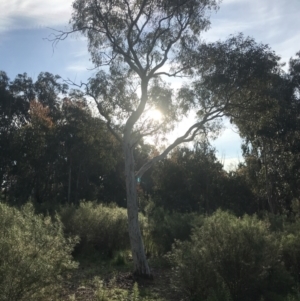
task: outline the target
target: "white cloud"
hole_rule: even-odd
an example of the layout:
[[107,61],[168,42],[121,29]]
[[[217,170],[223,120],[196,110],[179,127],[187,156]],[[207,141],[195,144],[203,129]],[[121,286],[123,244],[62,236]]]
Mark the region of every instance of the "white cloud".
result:
[[66,70],[67,69],[69,71],[83,72],[87,72],[88,70],[88,69],[87,65],[83,63],[84,64],[74,64],[67,66]]
[[71,55],[75,58],[77,59],[80,58],[87,57],[88,55],[88,53],[86,49],[86,45],[84,45],[85,47],[85,49],[77,51],[71,52],[70,55]]
[[287,62],[290,57],[300,50],[299,42],[300,32],[300,17],[299,19],[300,4],[300,0],[289,0],[288,6],[286,0],[254,0],[250,1],[246,0],[223,0],[218,13],[211,16],[212,25],[210,30],[202,36],[208,41],[214,41],[227,39],[230,34],[236,34],[240,32],[255,38],[256,42],[268,44],[275,50],[277,54],[281,55],[283,60]]
[[227,5],[230,4],[235,4],[240,3],[246,1],[244,0],[223,0],[221,4],[221,6]]
[[12,30],[18,29],[42,27],[49,27],[54,26],[67,25],[71,15],[71,8],[72,0],[66,0],[62,1],[58,0],[46,0],[42,1],[32,0],[0,0],[0,5],[1,9],[0,16],[0,33]]

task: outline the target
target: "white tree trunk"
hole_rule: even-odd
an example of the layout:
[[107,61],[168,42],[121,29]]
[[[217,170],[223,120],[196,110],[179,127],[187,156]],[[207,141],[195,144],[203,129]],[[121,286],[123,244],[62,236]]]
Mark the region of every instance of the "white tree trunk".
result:
[[127,199],[127,206],[128,220],[129,234],[132,254],[134,265],[134,270],[136,275],[152,278],[152,276],[146,257],[141,233],[138,218],[137,190],[137,185],[135,175],[134,160],[132,147],[129,139],[124,138],[124,146],[125,168],[126,185]]

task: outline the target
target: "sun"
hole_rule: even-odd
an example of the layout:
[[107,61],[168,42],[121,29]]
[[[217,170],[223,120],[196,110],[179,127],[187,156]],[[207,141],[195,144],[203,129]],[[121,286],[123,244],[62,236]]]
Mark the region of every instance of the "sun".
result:
[[156,109],[152,109],[148,111],[147,114],[148,117],[155,121],[161,121],[163,117],[162,113],[158,110]]

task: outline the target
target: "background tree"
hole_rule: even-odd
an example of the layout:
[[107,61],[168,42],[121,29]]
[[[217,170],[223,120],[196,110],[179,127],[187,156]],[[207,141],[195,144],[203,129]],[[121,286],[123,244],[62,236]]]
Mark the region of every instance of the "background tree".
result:
[[8,77],[4,71],[0,71],[0,143],[0,181],[1,187],[4,191],[4,198],[7,199],[8,195],[8,188],[11,183],[11,179],[8,178],[7,174],[14,169],[13,151],[12,144],[14,133],[23,125],[24,125],[29,117],[28,113],[29,107],[29,102],[32,96],[30,89],[26,88],[31,86],[32,80],[28,79],[26,74],[17,78],[16,81],[25,82],[24,86],[25,86],[24,92],[20,94],[15,88],[15,83],[11,83]]
[[[226,116],[230,117],[231,122],[237,125],[241,136],[245,138],[244,152],[260,158],[260,179],[261,187],[256,190],[261,191],[260,199],[263,193],[268,203],[269,210],[275,213],[280,206],[279,195],[283,193],[285,184],[281,180],[283,173],[290,174],[287,167],[292,159],[284,149],[296,140],[292,137],[296,133],[298,112],[296,86],[291,81],[290,76],[284,73],[279,62],[280,58],[266,45],[257,45],[253,39],[240,36],[232,37],[223,43],[219,42],[201,46],[199,54],[195,56],[195,61],[200,63],[198,69],[202,76],[197,89],[204,95],[211,95],[219,100],[231,99],[226,108]],[[279,188],[280,183],[284,185]]]
[[70,203],[77,203],[81,199],[85,199],[94,200],[99,199],[105,201],[102,197],[106,196],[106,200],[114,194],[102,192],[106,189],[106,179],[115,167],[120,157],[121,152],[114,138],[108,131],[102,121],[97,118],[91,116],[91,112],[85,101],[71,97],[72,98],[64,98],[61,113],[61,118],[57,127],[57,142],[59,146],[59,165],[61,169],[59,182],[67,183],[64,188],[62,197]]
[[170,211],[190,212],[191,211],[204,212],[208,213],[215,209],[215,202],[219,202],[221,178],[226,176],[222,166],[217,160],[214,149],[206,142],[202,142],[195,145],[193,150],[187,147],[178,148],[171,153],[170,157],[161,161],[155,166],[153,171],[154,189],[154,200],[157,205],[161,206]]
[[[7,202],[18,204],[23,204],[30,199],[40,206],[49,210],[53,210],[55,205],[67,202],[77,203],[81,199],[100,200],[108,202],[114,201],[121,204],[124,199],[124,189],[116,196],[114,187],[107,184],[108,178],[116,178],[120,176],[115,169],[116,164],[122,162],[121,151],[114,138],[100,119],[93,116],[81,92],[74,91],[67,94],[68,87],[60,82],[60,77],[47,73],[41,73],[35,83],[25,74],[20,74],[11,82],[3,71],[2,73],[1,108],[1,150],[2,154],[0,167],[1,171],[1,183],[4,190],[4,197]],[[65,98],[61,98],[61,92],[65,93]]]
[[258,99],[258,104],[266,109],[261,110],[257,110],[256,114],[242,121],[236,120],[237,124],[244,139],[244,144],[243,148],[246,164],[243,168],[248,177],[249,183],[260,201],[262,208],[264,200],[267,200],[271,211],[274,212],[290,211],[292,200],[299,197],[298,181],[299,175],[299,94],[299,84],[297,80],[299,69],[299,59],[290,59],[290,67],[288,73],[282,72],[273,77],[269,83],[266,92],[267,97],[272,100],[271,108],[265,98]]
[[160,206],[169,211],[188,212],[198,212],[210,214],[219,208],[225,210],[229,210],[240,216],[246,213],[253,213],[256,209],[252,193],[243,177],[236,172],[226,172],[223,168],[222,164],[216,159],[215,150],[207,141],[195,143],[194,149],[186,147],[178,148],[171,153],[169,157],[159,162],[152,170],[153,186],[152,199],[157,206]]
[[54,135],[53,128],[54,124],[49,114],[49,109],[33,99],[30,103],[29,113],[30,119],[25,125],[15,132],[13,139],[13,143],[12,147],[14,155],[14,170],[9,175],[11,179],[15,179],[9,189],[11,201],[21,204],[27,202],[30,197],[38,203],[42,203],[47,198],[47,194],[51,185],[52,173],[51,173],[53,157],[55,154],[55,149],[48,144],[52,144]]

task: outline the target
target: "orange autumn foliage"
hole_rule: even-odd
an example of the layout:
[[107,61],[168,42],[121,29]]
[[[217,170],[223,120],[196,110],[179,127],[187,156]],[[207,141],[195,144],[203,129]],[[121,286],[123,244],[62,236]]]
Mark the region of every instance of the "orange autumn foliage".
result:
[[49,128],[50,128],[53,126],[53,122],[50,116],[49,115],[50,111],[49,108],[44,106],[40,103],[34,100],[30,102],[30,109],[29,113],[31,117],[33,123],[36,122],[41,123],[45,126]]

